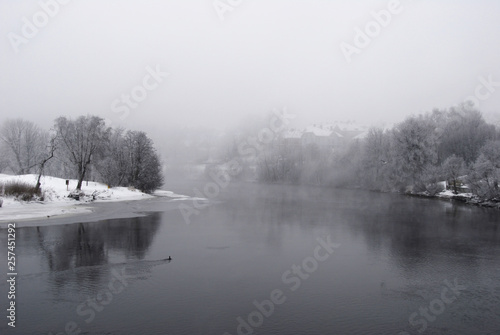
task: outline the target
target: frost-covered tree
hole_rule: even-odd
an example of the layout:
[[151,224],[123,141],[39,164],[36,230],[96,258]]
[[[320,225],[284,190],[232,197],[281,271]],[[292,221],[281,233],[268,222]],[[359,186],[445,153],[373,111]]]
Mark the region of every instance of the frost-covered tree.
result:
[[0,129],[0,141],[2,142],[3,152],[7,154],[9,168],[16,174],[27,174],[35,171],[40,159],[40,155],[44,154],[45,148],[48,142],[48,133],[32,122],[18,118],[20,119],[9,119],[4,122]]
[[468,177],[467,180],[473,192],[480,197],[484,199],[500,198],[500,141],[489,141],[483,146],[477,159],[473,165],[472,172]]
[[448,181],[450,181],[453,187],[453,191],[456,195],[458,193],[458,189],[457,189],[459,177],[465,173],[465,162],[463,158],[455,155],[452,155],[445,160],[441,166],[442,173],[444,177]]
[[153,141],[143,132],[139,131],[129,131],[125,134],[124,143],[128,162],[127,177],[127,183],[144,192],[149,193],[162,186],[164,181],[162,169],[161,161],[153,145]]
[[105,124],[104,120],[96,116],[89,115],[85,116],[81,116],[74,120],[64,117],[60,117],[55,120],[54,128],[56,132],[59,154],[75,168],[78,178],[77,190],[81,190],[82,183],[88,170],[96,155],[100,153],[109,139],[110,129]]
[[362,160],[362,170],[363,184],[370,189],[383,189],[385,182],[384,174],[387,169],[387,165],[390,159],[390,149],[389,136],[381,129],[375,128],[371,128],[368,133],[364,141]]
[[429,166],[437,163],[437,148],[435,128],[433,122],[424,116],[411,117],[396,126],[393,131],[393,136],[394,156],[392,159],[393,172],[397,175],[402,186],[419,184],[421,175],[425,169]]
[[462,104],[449,110],[446,115],[446,121],[443,127],[442,135],[440,139],[439,150],[440,155],[443,160],[452,155],[460,157],[469,165],[474,163],[478,156],[480,150],[488,140],[494,140],[496,135],[495,127],[486,123],[482,116],[482,114],[471,105],[467,104]]
[[103,157],[94,164],[104,183],[111,187],[116,186],[123,186],[127,179],[127,174],[130,167],[129,156],[126,149],[124,135],[124,130],[120,128],[112,130],[110,137],[103,150]]
[[257,176],[260,181],[271,183],[282,182],[298,182],[301,176],[301,173],[303,161],[301,151],[291,147],[288,145],[279,141],[274,141],[259,153],[257,160]]

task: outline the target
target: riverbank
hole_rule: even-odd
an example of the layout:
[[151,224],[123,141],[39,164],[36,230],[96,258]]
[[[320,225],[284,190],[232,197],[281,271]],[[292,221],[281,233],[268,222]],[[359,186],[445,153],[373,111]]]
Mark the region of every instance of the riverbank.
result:
[[95,222],[116,219],[123,219],[143,217],[156,212],[177,211],[181,215],[178,209],[180,203],[188,200],[192,201],[192,198],[184,198],[172,199],[164,197],[155,197],[138,201],[97,202],[84,204],[76,211],[67,211],[64,213],[48,217],[41,216],[17,220],[0,220],[0,229],[6,229],[9,222],[16,222],[16,228],[46,226],[53,226],[80,223]]
[[500,202],[489,200],[480,200],[477,196],[472,193],[459,193],[455,194],[450,190],[445,190],[433,195],[426,192],[416,192],[416,193],[409,191],[405,192],[395,191],[387,191],[371,189],[367,189],[360,186],[356,186],[354,187],[341,187],[338,189],[348,189],[365,191],[379,193],[397,194],[412,197],[432,199],[452,201],[454,201],[466,204],[480,207],[489,208],[500,209]]
[[[30,201],[23,201],[11,196],[3,197],[3,204],[0,210],[0,228],[2,223],[34,220],[48,222],[57,217],[64,218],[66,222],[68,217],[76,215],[81,216],[94,216],[94,221],[100,213],[105,212],[114,217],[119,213],[113,213],[113,207],[118,207],[125,213],[131,214],[127,208],[136,207],[130,204],[139,200],[151,200],[159,198],[170,200],[178,200],[191,199],[186,196],[163,190],[158,190],[151,194],[146,194],[135,189],[123,187],[108,188],[105,184],[94,182],[83,182],[80,200],[76,200],[69,197],[70,194],[74,194],[74,190],[77,184],[77,180],[69,180],[68,186],[64,179],[47,176],[41,179],[41,199]],[[0,174],[0,185],[15,182],[36,185],[37,175],[25,175],[15,176]],[[107,204],[121,202],[128,204],[124,206],[112,206],[107,211],[96,204]],[[100,209],[98,213],[94,213],[96,209]],[[101,219],[108,217],[103,214]]]
[[478,197],[471,193],[461,193],[455,194],[450,190],[445,190],[435,195],[431,195],[423,192],[421,193],[403,193],[407,196],[428,198],[433,199],[448,200],[455,201],[471,205],[488,208],[500,209],[500,202],[489,200],[480,200]]

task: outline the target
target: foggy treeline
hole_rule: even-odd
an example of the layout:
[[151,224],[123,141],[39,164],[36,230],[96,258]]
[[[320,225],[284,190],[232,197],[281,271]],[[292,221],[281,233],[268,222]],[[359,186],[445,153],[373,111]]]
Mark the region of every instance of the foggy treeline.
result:
[[[351,187],[388,192],[404,192],[434,195],[443,190],[446,182],[448,189],[456,193],[473,193],[481,199],[492,199],[500,197],[500,130],[486,122],[481,113],[470,104],[465,103],[448,109],[436,109],[431,112],[410,117],[390,128],[368,128],[362,137],[355,137],[338,144],[323,141],[301,142],[285,136],[289,128],[284,127],[275,133],[263,135],[262,129],[268,129],[269,118],[244,120],[240,126],[223,132],[186,128],[177,130],[176,136],[170,136],[161,143],[166,157],[165,168],[168,172],[181,171],[185,174],[202,175],[212,179],[216,176],[229,175],[231,180],[254,180],[264,183],[284,183],[322,185],[336,187]],[[100,181],[112,186],[133,186],[148,193],[163,185],[162,162],[147,133],[108,127],[101,118],[94,116],[81,116],[73,120],[63,117],[56,118],[50,131],[42,129],[32,122],[20,119],[6,120],[0,129],[1,147],[0,170],[18,174],[36,173],[65,178],[77,178],[81,184],[84,180]]]
[[363,141],[353,143],[345,153],[340,154],[333,166],[343,173],[344,183],[374,190],[409,192],[415,193],[423,192],[432,196],[443,189],[437,183],[446,180],[456,194],[461,186],[468,185],[470,191],[484,199],[499,197],[500,163],[500,132],[492,125],[486,123],[481,114],[470,105],[465,104],[445,110],[434,110],[430,113],[409,117],[391,129],[385,130],[372,128]]
[[208,174],[222,173],[228,166],[227,162],[236,159],[239,163],[239,172],[232,175],[232,179],[251,176],[258,181],[266,183],[287,183],[325,185],[337,187],[351,187],[388,192],[404,192],[434,195],[443,190],[446,181],[449,189],[456,193],[463,192],[470,192],[482,199],[492,199],[500,196],[499,182],[500,178],[500,132],[495,126],[487,123],[480,112],[470,104],[466,103],[444,110],[437,109],[424,114],[408,117],[402,122],[388,129],[370,128],[362,139],[355,139],[336,147],[313,143],[306,145],[288,140],[282,133],[276,135],[270,143],[258,142],[253,153],[243,154],[238,148],[253,131],[249,131],[229,136],[220,152],[222,163],[207,165]]
[[145,192],[152,192],[163,184],[162,168],[160,158],[155,149],[152,140],[143,132],[108,127],[102,118],[95,116],[88,115],[72,119],[61,117],[56,119],[51,130],[43,129],[31,121],[22,119],[14,119],[6,120],[0,127],[0,172],[9,172],[20,175],[25,174],[38,174],[37,190],[40,186],[40,176],[47,175],[68,179],[73,177],[79,181],[76,189],[80,190],[84,180],[100,181],[110,186],[132,186]]

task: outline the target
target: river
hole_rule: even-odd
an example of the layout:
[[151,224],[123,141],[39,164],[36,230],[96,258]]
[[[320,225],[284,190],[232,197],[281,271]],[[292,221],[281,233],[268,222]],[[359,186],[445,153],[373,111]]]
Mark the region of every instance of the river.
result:
[[[17,279],[16,286],[16,328],[9,327],[5,315],[0,325],[0,334],[220,334],[432,334],[475,335],[500,334],[500,211],[450,202],[352,190],[340,190],[323,187],[307,187],[234,183],[226,188],[186,221],[178,207],[182,204],[191,207],[192,201],[145,200],[146,216],[59,225],[18,228],[16,232]],[[7,233],[3,228],[0,243],[1,270],[7,274]],[[5,280],[0,283],[0,306],[6,316],[8,284]],[[177,186],[172,191],[193,195],[193,186]]]

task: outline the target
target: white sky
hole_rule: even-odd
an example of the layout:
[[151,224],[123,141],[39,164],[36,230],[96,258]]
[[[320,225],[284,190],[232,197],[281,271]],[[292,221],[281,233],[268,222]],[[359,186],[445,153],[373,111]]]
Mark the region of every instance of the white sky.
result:
[[[262,114],[285,106],[297,116],[298,122],[309,123],[351,119],[367,123],[399,121],[407,115],[428,111],[435,107],[444,108],[460,103],[480,85],[478,77],[491,77],[500,83],[500,1],[401,0],[402,12],[392,16],[391,22],[348,64],[340,48],[341,41],[353,44],[356,26],[362,29],[373,19],[369,12],[386,9],[390,1],[244,0],[220,20],[211,0],[74,0],[60,8],[57,14],[16,52],[9,40],[9,32],[22,36],[23,16],[33,23],[33,16],[42,10],[38,1],[16,0],[0,0],[0,122],[9,117],[21,117],[39,122],[48,128],[56,116],[65,115],[95,114],[130,128],[144,130],[187,125],[226,126],[253,114]],[[112,102],[142,83],[147,67],[157,67],[171,74],[122,120],[111,109]],[[500,84],[489,98],[481,102],[480,109],[485,113],[500,112]]]

